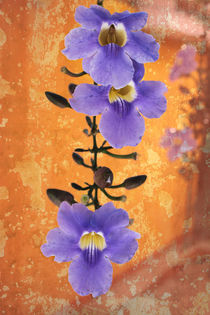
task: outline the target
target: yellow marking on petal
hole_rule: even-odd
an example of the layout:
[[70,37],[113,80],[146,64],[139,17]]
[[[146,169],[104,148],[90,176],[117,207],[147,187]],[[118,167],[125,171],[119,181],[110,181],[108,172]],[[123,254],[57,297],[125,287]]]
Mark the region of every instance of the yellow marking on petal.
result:
[[136,97],[136,93],[135,89],[134,84],[130,84],[120,89],[116,89],[113,87],[110,89],[109,94],[109,102],[112,103],[120,99],[122,99],[128,102],[132,102],[135,98]]
[[91,231],[93,232],[83,234],[83,235],[80,240],[80,246],[82,250],[90,248],[93,249],[98,249],[102,251],[106,246],[106,243],[104,238],[101,234]]
[[124,27],[122,23],[120,23],[116,25],[112,24],[113,25],[108,25],[108,23],[103,23],[99,35],[98,39],[101,46],[104,46],[111,43],[117,44],[118,46],[122,47],[126,44],[127,40],[127,35]]

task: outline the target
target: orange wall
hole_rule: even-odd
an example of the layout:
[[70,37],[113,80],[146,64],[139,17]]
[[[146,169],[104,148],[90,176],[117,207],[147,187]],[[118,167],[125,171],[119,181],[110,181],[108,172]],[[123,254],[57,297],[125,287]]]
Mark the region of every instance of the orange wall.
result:
[[[201,262],[196,262],[195,254],[183,258],[183,243],[176,240],[184,238],[192,245],[191,234],[200,217],[195,215],[195,206],[199,193],[200,170],[205,174],[208,168],[205,163],[194,172],[190,180],[186,180],[179,172],[180,168],[187,165],[179,159],[172,163],[168,161],[166,151],[158,145],[166,127],[181,128],[189,124],[190,107],[185,104],[188,97],[178,93],[178,83],[170,83],[168,77],[177,51],[182,43],[165,37],[161,43],[160,58],[156,63],[146,65],[145,80],[161,80],[167,84],[168,109],[162,117],[156,120],[146,119],[146,131],[142,141],[135,149],[130,147],[114,152],[121,153],[139,152],[139,160],[119,160],[106,156],[99,156],[99,165],[110,167],[114,173],[114,184],[118,184],[127,177],[146,173],[148,177],[144,185],[137,189],[126,192],[128,200],[124,203],[115,202],[115,207],[123,207],[135,221],[131,228],[141,234],[138,251],[129,263],[122,265],[113,264],[114,268],[113,285],[109,293],[96,299],[78,296],[73,290],[68,282],[67,277],[69,263],[59,264],[41,254],[40,247],[45,241],[47,232],[57,226],[57,208],[48,200],[45,192],[47,188],[57,188],[74,192],[69,183],[76,182],[81,184],[85,181],[92,182],[92,172],[75,164],[71,158],[74,147],[91,146],[91,140],[80,131],[86,127],[84,115],[67,109],[62,110],[50,104],[44,95],[44,91],[49,90],[69,98],[68,83],[91,82],[87,76],[77,79],[71,78],[60,72],[60,67],[64,65],[76,73],[81,71],[81,62],[68,61],[61,52],[64,46],[64,37],[70,29],[79,26],[74,20],[74,11],[78,4],[89,5],[90,1],[44,0],[36,1],[1,1],[0,17],[1,87],[1,118],[0,125],[1,137],[0,232],[1,298],[0,302],[2,314],[100,314],[108,314],[120,310],[122,314],[177,314],[188,314],[189,309],[194,314],[207,314],[207,297],[206,273],[202,271],[206,263],[200,251]],[[106,1],[105,5],[110,11],[128,9],[129,7],[116,1]],[[195,91],[194,82],[181,80],[191,91]],[[206,228],[202,211],[201,229]],[[108,201],[106,197],[99,195],[102,204]],[[75,198],[80,199],[80,192],[74,191]],[[124,193],[123,188],[115,193]],[[197,150],[197,161],[201,153]],[[197,142],[203,142],[204,135]],[[177,271],[177,264],[182,266]],[[182,110],[183,105],[188,113]],[[136,8],[129,8],[134,12]],[[198,311],[203,308],[204,312]]]

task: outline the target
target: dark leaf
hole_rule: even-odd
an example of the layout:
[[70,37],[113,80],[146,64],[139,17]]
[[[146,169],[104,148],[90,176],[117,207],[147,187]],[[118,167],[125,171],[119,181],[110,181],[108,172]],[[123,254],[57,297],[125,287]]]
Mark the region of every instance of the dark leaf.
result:
[[89,133],[88,129],[85,129],[84,128],[83,133],[85,133],[88,137]]
[[67,100],[63,97],[57,94],[50,92],[46,91],[45,94],[49,101],[53,103],[55,105],[61,108],[71,108],[71,107]]
[[59,207],[61,203],[61,202],[66,201],[71,205],[71,204],[75,203],[74,198],[75,197],[71,194],[69,192],[57,189],[47,189],[47,193],[48,197],[55,205]]

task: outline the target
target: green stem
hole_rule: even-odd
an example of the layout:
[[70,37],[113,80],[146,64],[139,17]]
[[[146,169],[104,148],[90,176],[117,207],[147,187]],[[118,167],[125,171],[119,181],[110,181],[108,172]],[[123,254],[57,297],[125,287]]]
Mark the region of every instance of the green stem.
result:
[[96,141],[96,116],[94,116],[93,119],[93,125],[92,129],[93,139],[93,145],[94,159],[94,163],[93,170],[94,172],[97,168],[97,155],[98,149]]
[[115,154],[105,150],[100,151],[103,152],[103,153],[113,157],[115,158],[122,159],[132,159],[136,160],[137,154],[136,152],[130,153],[132,154],[123,155]]
[[97,0],[97,5],[102,6],[103,6],[103,1],[105,0]]
[[113,147],[111,146],[103,146],[103,145],[99,148],[99,152],[104,152],[106,150],[113,149]]
[[86,74],[88,74],[84,71],[83,71],[79,73],[74,73],[70,71],[64,66],[62,67],[61,68],[61,72],[62,72],[72,77],[80,77]]
[[91,166],[84,163],[82,164],[81,165],[87,168],[92,169],[92,167]]
[[109,187],[106,187],[110,189],[111,187],[111,189],[120,188],[124,187],[124,182],[118,185],[113,185]]
[[106,189],[101,189],[101,190],[104,194],[105,196],[106,194],[106,198],[107,196],[110,200],[121,201],[125,201],[126,200],[126,196],[125,195],[119,196],[112,196],[108,193],[104,190]]
[[89,189],[89,187],[82,187],[79,189],[84,191]]
[[[97,155],[99,150],[97,146],[96,135],[98,134],[96,133],[97,127],[96,120],[96,116],[93,116],[92,128],[93,144],[93,148],[89,151],[94,154],[93,164],[92,169],[94,173],[97,169]],[[95,192],[94,197],[92,197],[92,198],[94,205],[96,211],[100,206],[98,199],[98,189],[97,185],[94,185],[92,186]]]

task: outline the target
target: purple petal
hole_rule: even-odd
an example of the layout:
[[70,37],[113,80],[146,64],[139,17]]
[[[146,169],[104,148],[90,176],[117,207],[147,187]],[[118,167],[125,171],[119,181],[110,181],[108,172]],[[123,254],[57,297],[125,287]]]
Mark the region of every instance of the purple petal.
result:
[[195,47],[190,45],[184,45],[182,48],[177,54],[174,66],[173,67],[171,70],[170,76],[170,80],[173,81],[179,78],[180,76],[189,74],[197,68],[197,62],[195,61],[195,57],[196,51]]
[[44,256],[49,257],[51,256],[55,256],[55,261],[58,262],[66,262],[70,261],[76,257],[81,251],[79,247],[78,246],[78,242],[73,239],[67,235],[58,228],[56,228],[48,232],[47,239],[47,243],[41,246],[41,250]]
[[111,15],[108,10],[107,10],[100,6],[99,6],[94,5],[89,8],[82,6],[77,7],[75,14],[75,20],[79,23],[83,25],[83,27],[87,28],[88,29],[99,29],[101,26],[102,22],[107,21],[111,16]]
[[65,38],[65,47],[66,47],[62,52],[68,59],[73,60],[84,58],[88,57],[94,54],[100,46],[98,42],[98,32],[94,30],[89,30],[79,27],[81,28],[77,28],[70,31]]
[[136,32],[132,32],[128,33],[128,41],[124,48],[126,52],[131,58],[140,63],[154,62],[155,61],[159,58],[158,49],[159,51],[159,45],[155,40],[152,35],[147,34],[140,31]]
[[134,71],[133,81],[137,83],[137,82],[141,81],[143,77],[145,72],[144,65],[135,61],[136,60],[132,60],[135,73]]
[[109,260],[101,255],[100,259],[98,260],[96,264],[89,264],[84,260],[83,255],[81,255],[73,261],[70,265],[69,272],[69,281],[73,288],[79,295],[83,296],[91,294],[94,297],[104,294],[108,291],[111,285],[112,281],[112,272],[113,274],[112,266]]
[[59,209],[58,216],[58,223],[62,231],[71,237],[76,238],[78,239],[84,231],[88,230],[88,229],[93,212],[89,210],[88,209],[87,207],[83,205],[78,203],[71,205],[70,204],[66,202],[62,202]]
[[165,84],[159,81],[143,81],[139,84],[138,89],[138,97],[135,102],[135,107],[136,105],[139,109],[139,110],[145,117],[150,118],[157,118],[161,116],[166,110],[166,106],[167,102],[165,96],[164,98],[163,93],[167,91]]
[[104,251],[104,254],[113,262],[121,264],[129,261],[134,255],[138,247],[138,244],[136,240],[140,238],[140,234],[130,230],[126,228],[118,228],[120,229],[112,230],[111,233],[106,237],[106,241],[107,247]]
[[81,84],[76,87],[76,88],[72,99],[70,99],[70,103],[73,108],[74,109],[79,112],[89,115],[96,115],[101,114],[104,110],[105,108],[109,106],[108,97],[108,95],[110,87],[98,86],[90,84]]
[[169,77],[171,81],[173,81],[177,79],[182,75],[183,75],[183,66],[182,66],[175,64],[171,70],[170,76]]
[[124,210],[115,208],[112,202],[109,202],[104,205],[98,209],[97,210],[94,214],[92,218],[92,225],[97,227],[99,231],[101,231],[105,234],[110,232],[113,228],[115,229],[119,227],[124,227],[128,226],[129,222],[129,218],[128,213]]
[[182,132],[182,138],[184,142],[187,142],[188,146],[191,147],[191,150],[196,148],[197,144],[195,139],[194,138],[192,130],[189,128],[185,128]]
[[180,153],[180,144],[179,146],[176,145],[172,145],[174,146],[171,146],[168,152],[168,157],[170,161],[173,161],[182,155],[181,151]]
[[131,108],[130,112],[126,115],[121,115],[111,107],[113,105],[110,105],[109,109],[105,111],[102,115],[101,120],[99,126],[100,131],[103,137],[115,148],[121,148],[125,146],[136,146],[140,142],[145,130],[145,126],[143,117],[135,110]]
[[91,67],[91,62],[93,58],[94,55],[90,55],[92,56],[83,59],[82,62],[82,66],[84,71],[88,73],[90,73]]
[[118,89],[123,87],[129,83],[133,79],[134,70],[132,62],[130,58],[124,52],[124,48],[119,46],[115,44],[108,44],[108,45],[101,47],[93,57],[91,64],[90,70],[90,74],[95,81],[99,84],[105,85],[109,85],[113,86]]
[[118,21],[123,23],[127,29],[128,28],[130,30],[137,31],[143,28],[147,22],[148,14],[145,12],[130,13],[127,11],[125,11],[129,13],[125,14],[125,12],[121,13],[113,14],[112,18],[117,17]]
[[163,135],[161,139],[160,144],[163,148],[167,148],[171,146],[172,144],[172,136],[170,132],[170,129],[166,129],[165,131],[165,135]]
[[123,18],[128,16],[130,13],[127,9],[126,11],[120,12],[121,13],[116,12],[113,14],[112,15],[112,19],[116,21],[118,21]]

